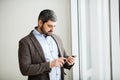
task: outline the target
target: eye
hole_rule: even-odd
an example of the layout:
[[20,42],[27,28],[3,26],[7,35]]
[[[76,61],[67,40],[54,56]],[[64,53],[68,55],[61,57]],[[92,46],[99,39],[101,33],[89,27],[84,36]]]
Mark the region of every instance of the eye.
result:
[[57,26],[55,25],[49,25],[48,23],[48,26],[49,28]]
[[52,25],[48,25],[48,27],[52,27]]

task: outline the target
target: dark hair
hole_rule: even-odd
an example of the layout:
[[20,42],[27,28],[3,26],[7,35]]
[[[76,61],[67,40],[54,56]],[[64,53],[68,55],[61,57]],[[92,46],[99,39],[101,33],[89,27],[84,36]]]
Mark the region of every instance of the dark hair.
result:
[[42,20],[43,22],[44,23],[48,21],[49,20],[56,22],[57,21],[57,17],[54,11],[48,9],[44,9],[46,10],[41,11],[39,15],[38,20]]

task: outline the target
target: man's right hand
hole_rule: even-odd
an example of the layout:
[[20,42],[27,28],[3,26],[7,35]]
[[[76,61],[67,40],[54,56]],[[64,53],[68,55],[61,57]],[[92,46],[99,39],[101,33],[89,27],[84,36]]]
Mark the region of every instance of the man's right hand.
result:
[[50,62],[50,68],[57,67],[62,67],[65,62],[63,62],[67,59],[63,57],[60,57]]

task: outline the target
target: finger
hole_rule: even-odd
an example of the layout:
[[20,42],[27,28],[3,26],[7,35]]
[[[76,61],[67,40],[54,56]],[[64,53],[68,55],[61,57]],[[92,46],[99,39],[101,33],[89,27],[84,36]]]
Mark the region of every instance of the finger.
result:
[[65,62],[66,58],[61,57],[57,59],[59,60],[58,61],[64,64],[64,60]]
[[68,59],[69,64],[70,63],[74,63],[75,59],[70,57]]
[[63,65],[64,64],[58,61],[56,67],[62,67]]
[[61,63],[60,62],[59,67],[62,67],[64,65]]
[[74,57],[70,57],[69,60],[75,60],[75,58]]
[[62,57],[59,58],[64,61],[66,60],[66,58]]

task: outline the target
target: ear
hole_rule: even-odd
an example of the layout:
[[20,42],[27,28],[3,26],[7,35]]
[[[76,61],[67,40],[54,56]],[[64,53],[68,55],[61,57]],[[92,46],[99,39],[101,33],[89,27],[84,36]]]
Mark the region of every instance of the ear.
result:
[[41,27],[43,23],[42,20],[38,20],[38,26],[40,26]]

